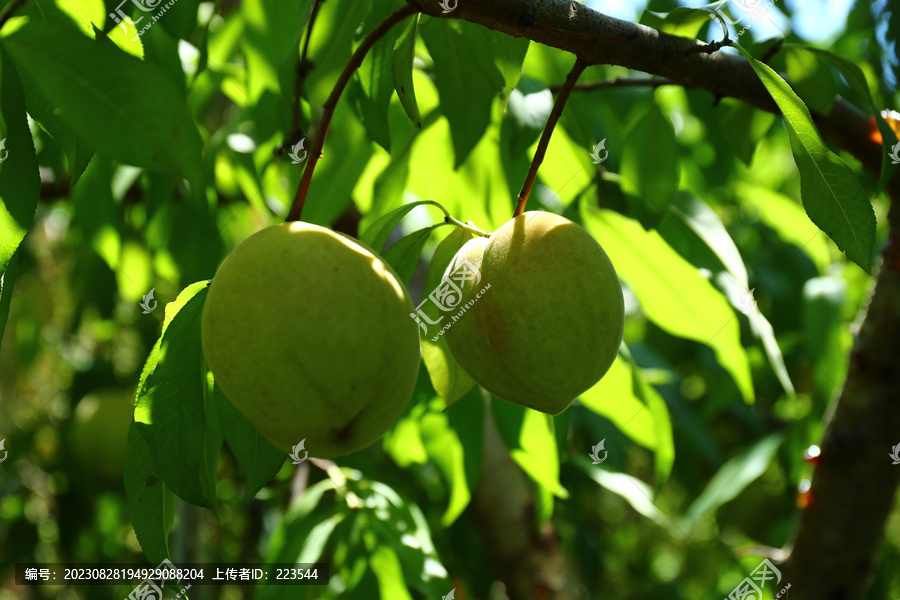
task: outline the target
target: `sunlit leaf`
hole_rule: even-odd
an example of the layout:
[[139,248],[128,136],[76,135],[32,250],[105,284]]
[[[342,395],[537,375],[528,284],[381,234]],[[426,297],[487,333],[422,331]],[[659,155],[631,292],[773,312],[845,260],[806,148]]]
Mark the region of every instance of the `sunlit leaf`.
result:
[[636,295],[646,316],[663,329],[674,335],[691,339],[709,346],[715,351],[720,364],[731,374],[743,397],[750,402],[754,396],[749,361],[740,341],[740,331],[737,319],[726,300],[699,271],[673,250],[657,232],[644,230],[639,224],[612,211],[592,209],[583,205],[581,214],[586,228],[597,239],[611,259],[619,276],[626,281]]

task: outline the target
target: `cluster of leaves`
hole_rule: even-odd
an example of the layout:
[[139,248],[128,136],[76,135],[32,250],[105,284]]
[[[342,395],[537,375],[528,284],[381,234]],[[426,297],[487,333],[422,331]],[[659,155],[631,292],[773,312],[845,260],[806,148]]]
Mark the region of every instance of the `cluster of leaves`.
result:
[[[820,437],[820,419],[842,380],[852,321],[869,279],[830,244],[868,272],[880,236],[870,198],[891,171],[887,160],[879,183],[822,142],[808,112],[828,112],[836,92],[873,116],[885,141],[896,139],[877,109],[896,92],[871,86],[878,55],[851,61],[791,37],[766,65],[760,62],[771,40],[742,50],[786,117],[783,129],[772,115],[697,90],[628,88],[573,93],[551,142],[531,203],[581,223],[607,251],[627,289],[626,346],[605,378],[564,414],[553,418],[485,396],[453,360],[442,338],[422,337],[423,365],[414,398],[382,443],[322,472],[286,510],[294,470],[223,397],[207,372],[200,347],[199,317],[208,282],[225,251],[252,231],[284,218],[301,174],[278,154],[310,125],[360,38],[401,2],[325,1],[319,9],[296,118],[293,104],[298,53],[314,3],[245,0],[236,11],[193,0],[178,0],[152,28],[139,9],[117,26],[107,18],[115,3],[98,0],[32,0],[4,25],[0,39],[0,131],[10,155],[0,166],[0,331],[5,323],[15,280],[23,290],[41,264],[65,264],[77,317],[65,323],[74,337],[106,323],[106,339],[134,330],[146,365],[115,370],[62,357],[74,390],[103,377],[139,386],[125,469],[128,511],[141,548],[152,563],[176,554],[168,537],[183,502],[207,508],[221,520],[205,534],[243,540],[226,522],[244,509],[232,489],[240,471],[245,503],[263,497],[273,532],[253,540],[262,559],[280,562],[329,560],[334,576],[325,596],[387,597],[442,596],[458,583],[484,596],[492,581],[469,507],[482,475],[483,430],[494,422],[511,455],[533,482],[539,521],[552,520],[590,590],[639,597],[667,584],[674,598],[729,591],[756,563],[730,559],[732,548],[745,543],[784,544],[794,516],[791,487],[809,474],[800,450]],[[562,82],[574,57],[466,22],[420,16],[377,42],[341,99],[303,218],[357,234],[390,262],[413,293],[426,299],[469,232],[448,226],[421,200],[436,199],[451,212],[489,231],[506,221],[553,101],[549,88]],[[666,15],[646,12],[641,21],[687,38],[714,34],[708,10],[677,9]],[[66,222],[62,256],[42,257],[28,245],[57,219]],[[17,349],[41,345],[26,325],[41,318],[13,305],[10,331]],[[153,317],[138,322],[137,301],[153,286],[168,303],[160,331]],[[852,57],[869,28],[864,7],[834,48]],[[69,202],[39,206],[40,169]],[[11,523],[26,522],[26,502],[2,504]],[[585,81],[625,76],[620,68],[590,67]],[[610,459],[594,466],[587,453],[602,438]],[[610,158],[597,166],[589,150],[604,139]],[[35,362],[22,352],[21,373]],[[73,542],[75,559],[87,558]]]

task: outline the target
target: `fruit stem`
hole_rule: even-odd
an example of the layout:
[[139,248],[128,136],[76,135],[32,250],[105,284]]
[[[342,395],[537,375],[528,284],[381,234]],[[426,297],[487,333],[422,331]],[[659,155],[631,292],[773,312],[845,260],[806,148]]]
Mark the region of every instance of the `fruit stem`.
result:
[[322,116],[316,131],[313,144],[309,151],[309,158],[286,221],[296,221],[300,218],[315,167],[322,152],[328,127],[343,91],[353,75],[360,66],[371,47],[388,31],[395,25],[412,15],[417,13],[420,9],[412,4],[406,4],[392,13],[377,25],[360,44],[349,60],[322,108]]
[[518,202],[512,217],[516,217],[523,213],[540,165],[543,161],[550,138],[571,92],[579,77],[589,64],[578,57],[568,75],[565,82],[561,88],[544,129],[523,186],[518,196]]

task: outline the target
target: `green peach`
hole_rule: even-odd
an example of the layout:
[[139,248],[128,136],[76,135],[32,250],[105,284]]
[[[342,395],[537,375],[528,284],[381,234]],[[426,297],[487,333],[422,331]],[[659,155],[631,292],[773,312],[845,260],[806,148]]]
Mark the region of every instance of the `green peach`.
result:
[[213,279],[203,309],[201,328],[204,353],[216,380],[227,397],[272,444],[286,452],[303,439],[310,456],[333,457],[361,449],[375,442],[397,421],[412,394],[418,372],[419,350],[417,327],[409,315],[414,311],[409,295],[392,268],[373,251],[352,238],[309,223],[295,222],[268,227],[246,239],[226,258]]
[[465,259],[480,273],[480,281],[473,277],[464,282],[460,309],[450,315],[452,323],[445,336],[453,355],[465,371],[483,387],[500,398],[550,414],[559,414],[576,398],[600,380],[614,361],[623,336],[624,306],[622,290],[613,266],[603,249],[585,229],[564,217],[544,212],[527,212],[506,223],[487,239],[475,238],[461,248],[444,275],[448,279]]

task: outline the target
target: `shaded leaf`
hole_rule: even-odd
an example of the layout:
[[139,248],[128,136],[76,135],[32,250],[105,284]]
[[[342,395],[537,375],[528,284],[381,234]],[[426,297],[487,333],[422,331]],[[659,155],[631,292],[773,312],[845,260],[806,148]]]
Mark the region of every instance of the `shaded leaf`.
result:
[[642,219],[645,224],[653,224],[664,215],[669,205],[673,202],[678,186],[678,151],[674,128],[654,101],[638,110],[637,114],[629,118],[635,122],[625,137],[626,143],[622,151],[620,171],[622,190],[638,200]]
[[780,434],[768,436],[730,459],[717,471],[698,498],[692,503],[687,512],[688,517],[695,520],[705,515],[714,513],[719,507],[736,497],[751,483],[764,473],[773,459],[783,440]]
[[91,40],[70,27],[52,23],[26,25],[1,41],[18,65],[39,88],[54,111],[93,147],[119,162],[187,177],[198,186],[201,178],[200,136],[187,110],[185,98],[165,74],[155,66],[124,53],[104,36]]
[[392,266],[404,284],[408,284],[418,263],[422,251],[429,236],[433,230],[448,223],[439,223],[439,224],[418,230],[402,238],[387,249],[383,254],[384,260]]
[[[712,11],[702,8],[679,7],[667,13],[659,13],[648,10],[643,12],[639,22],[644,25],[654,28],[664,33],[680,37],[697,38],[703,26],[709,22],[712,16]],[[724,3],[717,3],[709,6],[714,7],[726,4]]]
[[263,486],[273,479],[285,462],[286,455],[270,443],[223,394],[218,386],[215,386],[215,398],[220,424],[225,440],[236,459],[239,467],[247,482],[244,498],[245,502],[249,502]]
[[134,422],[128,431],[124,475],[124,485],[133,528],[143,551],[152,564],[156,564],[169,557],[168,536],[174,522],[176,497],[155,468],[150,448]]
[[416,99],[413,78],[415,51],[415,44],[420,14],[417,14],[410,18],[396,42],[394,46],[392,58],[392,80],[402,106],[409,117],[415,125],[421,129],[421,117]]
[[367,230],[361,234],[358,240],[371,248],[376,252],[380,254],[391,233],[400,221],[413,209],[418,206],[431,203],[428,201],[416,201],[402,206],[379,218],[371,224]]
[[32,224],[40,192],[40,180],[37,160],[31,134],[27,124],[24,92],[15,67],[4,49],[0,47],[0,160],[0,237],[0,272],[5,272],[9,263]]
[[492,48],[481,26],[449,19],[431,19],[421,29],[422,37],[434,62],[434,81],[438,91],[441,109],[449,122],[455,157],[454,167],[458,168],[464,162],[485,132],[490,122],[493,99],[503,86],[504,82],[494,63]]
[[207,294],[208,281],[201,281],[186,287],[175,301],[167,306],[163,331],[146,362],[141,376],[135,410],[135,420],[152,453],[153,460],[161,476],[176,494],[187,501],[204,507],[213,508],[215,501],[205,483],[210,466],[205,463],[207,419],[204,403],[207,384],[200,335],[200,320],[203,303]]

